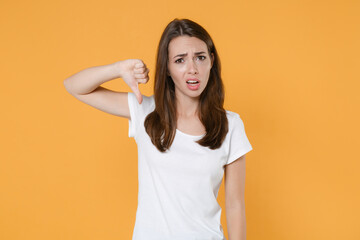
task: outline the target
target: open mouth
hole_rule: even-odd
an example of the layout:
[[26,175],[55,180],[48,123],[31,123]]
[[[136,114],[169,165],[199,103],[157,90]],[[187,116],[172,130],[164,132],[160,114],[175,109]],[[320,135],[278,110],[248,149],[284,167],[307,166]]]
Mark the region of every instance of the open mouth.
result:
[[196,80],[188,80],[187,82],[186,80],[187,86],[188,88],[193,91],[196,90],[198,90],[200,86],[200,82]]
[[185,82],[188,84],[193,84],[194,85],[199,83],[199,81],[193,80],[189,80]]

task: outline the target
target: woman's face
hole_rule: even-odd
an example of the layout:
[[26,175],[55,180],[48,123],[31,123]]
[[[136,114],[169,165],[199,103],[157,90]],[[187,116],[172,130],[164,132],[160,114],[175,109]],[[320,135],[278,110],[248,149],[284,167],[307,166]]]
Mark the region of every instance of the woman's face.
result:
[[195,37],[190,37],[186,35],[177,37],[171,40],[168,47],[168,53],[169,57],[168,62],[168,70],[175,86],[175,93],[177,98],[189,97],[198,98],[205,88],[208,81],[213,61],[213,53],[210,59],[206,43]]

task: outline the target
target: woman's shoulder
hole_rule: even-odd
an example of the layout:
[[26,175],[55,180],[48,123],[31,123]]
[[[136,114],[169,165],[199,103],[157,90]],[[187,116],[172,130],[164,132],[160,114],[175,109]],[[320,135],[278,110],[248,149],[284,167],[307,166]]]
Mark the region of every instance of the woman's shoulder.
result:
[[[150,104],[154,103],[154,95],[148,96],[142,94],[143,101],[141,102],[146,104]],[[131,101],[135,101],[135,99],[137,103],[137,99],[134,93],[132,92],[128,92],[128,95]]]
[[225,110],[226,112],[227,117],[229,121],[232,121],[233,119],[240,118],[240,115],[237,113],[229,110]]
[[240,116],[237,112],[229,111],[230,110],[225,110],[226,112],[227,117],[230,128],[232,128],[237,125],[239,125],[237,124],[243,125],[243,122]]
[[149,96],[143,95],[142,96],[143,99],[141,104],[139,104],[137,99],[134,93],[132,92],[128,92],[128,94],[129,106],[132,108],[137,109],[143,112],[144,113],[146,113],[153,110],[155,106],[154,95]]
[[147,95],[142,95],[143,97],[143,101],[145,101],[145,102],[153,104],[155,102],[154,99],[154,95],[146,96]]

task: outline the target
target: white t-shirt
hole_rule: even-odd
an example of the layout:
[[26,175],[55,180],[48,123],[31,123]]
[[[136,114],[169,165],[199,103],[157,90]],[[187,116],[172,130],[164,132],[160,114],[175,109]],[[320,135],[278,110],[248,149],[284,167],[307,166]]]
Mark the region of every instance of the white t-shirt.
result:
[[221,147],[214,150],[202,146],[194,141],[203,137],[190,135],[177,130],[174,140],[169,150],[164,153],[160,152],[152,143],[150,138],[145,130],[144,123],[145,117],[155,109],[154,97],[143,96],[143,103],[139,104],[134,94],[129,91],[128,98],[130,112],[129,129],[129,137],[134,137],[138,147],[138,179],[139,183],[138,204],[132,240],[226,240],[220,221],[221,209],[217,201],[218,191],[224,175],[224,166],[234,161],[253,149],[245,133],[244,125],[238,114],[230,111],[226,111],[229,122],[229,131]]

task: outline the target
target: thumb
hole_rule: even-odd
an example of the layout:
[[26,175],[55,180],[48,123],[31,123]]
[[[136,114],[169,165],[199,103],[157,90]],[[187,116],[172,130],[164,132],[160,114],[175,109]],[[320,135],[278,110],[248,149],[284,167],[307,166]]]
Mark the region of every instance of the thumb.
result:
[[143,99],[142,98],[142,94],[141,94],[139,89],[138,87],[138,83],[136,83],[136,85],[131,88],[137,99],[139,103],[140,104],[141,104]]

